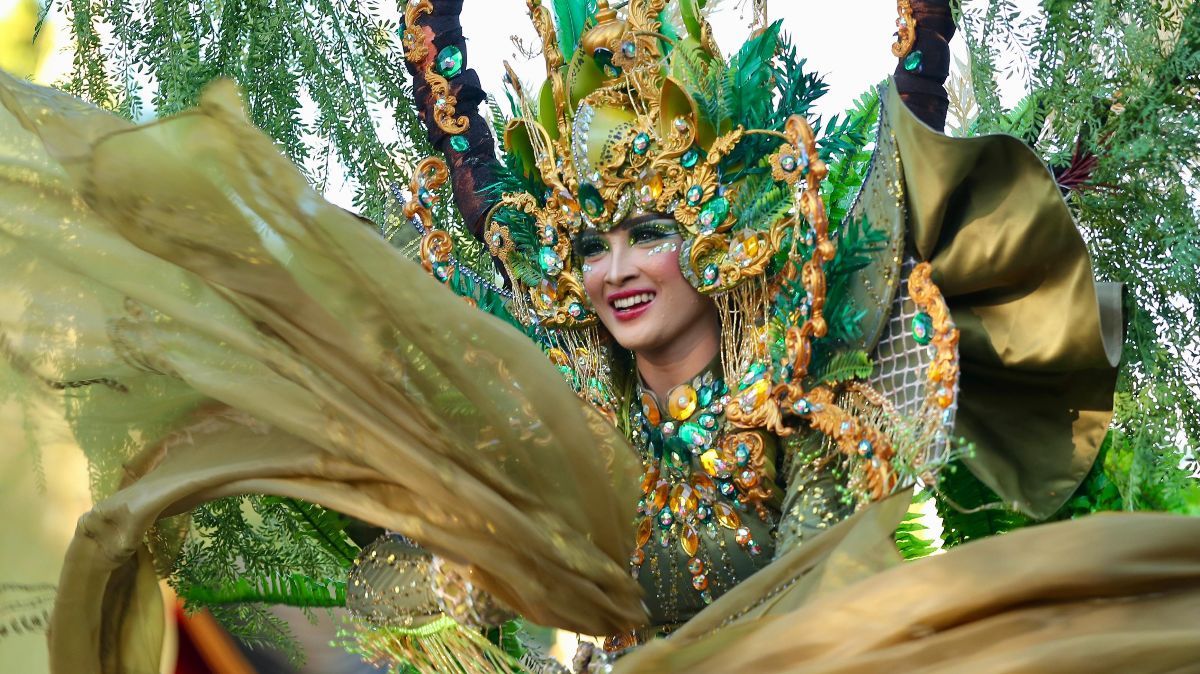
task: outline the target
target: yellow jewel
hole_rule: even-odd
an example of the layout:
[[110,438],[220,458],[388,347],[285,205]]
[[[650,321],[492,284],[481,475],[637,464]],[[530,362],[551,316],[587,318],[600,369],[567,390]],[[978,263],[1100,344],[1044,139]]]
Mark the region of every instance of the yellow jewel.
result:
[[645,545],[650,539],[653,525],[652,524],[651,518],[647,517],[642,520],[638,528],[636,541],[639,548]]
[[671,417],[679,421],[683,421],[688,419],[696,409],[697,401],[697,394],[694,388],[688,384],[682,384],[672,389],[668,396],[668,411]]
[[713,504],[713,510],[719,524],[725,528],[734,529],[738,528],[741,523],[740,517],[733,507],[722,501],[718,501]]
[[765,403],[769,394],[770,386],[770,382],[765,378],[761,378],[740,394],[741,404],[747,411],[758,407]]
[[675,486],[672,491],[670,497],[670,509],[678,515],[684,518],[689,513],[694,512],[698,504],[698,498],[694,490],[688,484],[680,483]]
[[680,545],[684,552],[690,557],[695,555],[699,547],[699,537],[695,529],[692,525],[684,525],[682,533],[680,537]]

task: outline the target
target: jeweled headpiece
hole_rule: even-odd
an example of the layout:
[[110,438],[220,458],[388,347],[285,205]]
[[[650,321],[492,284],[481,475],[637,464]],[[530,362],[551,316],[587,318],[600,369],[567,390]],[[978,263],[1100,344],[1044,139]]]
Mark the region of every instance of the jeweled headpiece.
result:
[[621,15],[601,1],[577,39],[556,31],[548,10],[535,0],[528,3],[544,49],[549,77],[535,100],[524,97],[523,115],[510,123],[503,138],[512,165],[526,189],[506,192],[492,213],[485,237],[493,252],[509,269],[525,318],[549,328],[580,328],[596,321],[583,290],[570,242],[587,226],[605,231],[640,213],[669,213],[679,222],[684,240],[679,262],[685,278],[703,294],[720,293],[780,268],[772,263],[796,219],[795,185],[818,161],[801,137],[806,124],[800,116],[789,120],[771,100],[778,25],[759,31],[728,64],[719,54],[694,2],[680,2],[684,35],[678,35],[663,19],[666,0],[632,0]]

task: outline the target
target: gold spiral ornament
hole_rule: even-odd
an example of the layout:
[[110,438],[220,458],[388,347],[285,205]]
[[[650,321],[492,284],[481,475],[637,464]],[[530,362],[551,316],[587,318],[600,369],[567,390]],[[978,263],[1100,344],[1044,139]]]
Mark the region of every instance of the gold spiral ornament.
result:
[[912,11],[911,0],[898,0],[897,5],[898,18],[896,19],[897,39],[891,48],[892,54],[899,59],[907,56],[915,43],[917,22]]

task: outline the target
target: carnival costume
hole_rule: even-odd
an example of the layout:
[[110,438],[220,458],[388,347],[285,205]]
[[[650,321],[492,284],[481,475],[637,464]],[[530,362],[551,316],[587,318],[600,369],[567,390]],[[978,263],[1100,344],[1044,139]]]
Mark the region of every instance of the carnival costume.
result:
[[[169,565],[174,549],[158,521],[222,496],[261,492],[312,502],[393,532],[365,547],[347,577],[346,602],[358,614],[360,649],[381,661],[474,671],[512,666],[472,631],[516,613],[534,622],[610,638],[589,667],[622,672],[717,671],[873,671],[903,661],[907,671],[1184,670],[1198,661],[1200,594],[1200,522],[1165,515],[1107,516],[1031,529],[900,567],[892,537],[917,480],[929,483],[955,454],[1011,507],[1042,518],[1057,510],[1089,469],[1109,421],[1120,341],[1119,291],[1094,284],[1085,247],[1046,167],[1021,143],[1006,136],[952,140],[926,127],[887,86],[869,170],[856,195],[825,204],[830,150],[804,120],[813,83],[771,59],[796,64],[776,25],[763,26],[727,63],[695,2],[680,2],[674,27],[665,0],[633,0],[619,13],[603,2],[556,20],[539,2],[528,3],[545,52],[548,81],[535,96],[514,81],[516,114],[505,130],[503,162],[473,173],[469,159],[491,136],[455,107],[471,104],[462,48],[438,43],[422,23],[433,4],[409,2],[404,37],[435,142],[451,157],[418,165],[404,213],[422,232],[418,267],[359,221],[325,202],[245,119],[230,85],[214,85],[196,110],[139,128],[57,93],[5,78],[0,84],[4,216],[0,241],[4,285],[20,295],[3,321],[6,360],[34,396],[70,392],[66,407],[87,452],[124,461],[118,489],[81,520],[58,589],[51,633],[52,665],[61,672],[156,670],[160,621],[152,555]],[[631,358],[602,331],[582,287],[582,261],[572,246],[585,231],[608,231],[641,214],[672,214],[683,241],[675,250],[684,279],[717,304],[722,327],[720,359],[660,401],[642,388]],[[503,267],[503,287],[430,212],[452,173],[491,181],[455,191],[465,222]]]

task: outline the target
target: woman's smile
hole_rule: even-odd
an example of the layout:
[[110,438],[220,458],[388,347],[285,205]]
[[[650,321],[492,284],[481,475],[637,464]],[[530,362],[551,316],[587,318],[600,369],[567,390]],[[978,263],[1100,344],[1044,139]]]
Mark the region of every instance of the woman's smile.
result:
[[611,293],[607,298],[615,318],[620,321],[631,321],[643,315],[650,307],[657,295],[653,290],[631,289]]

